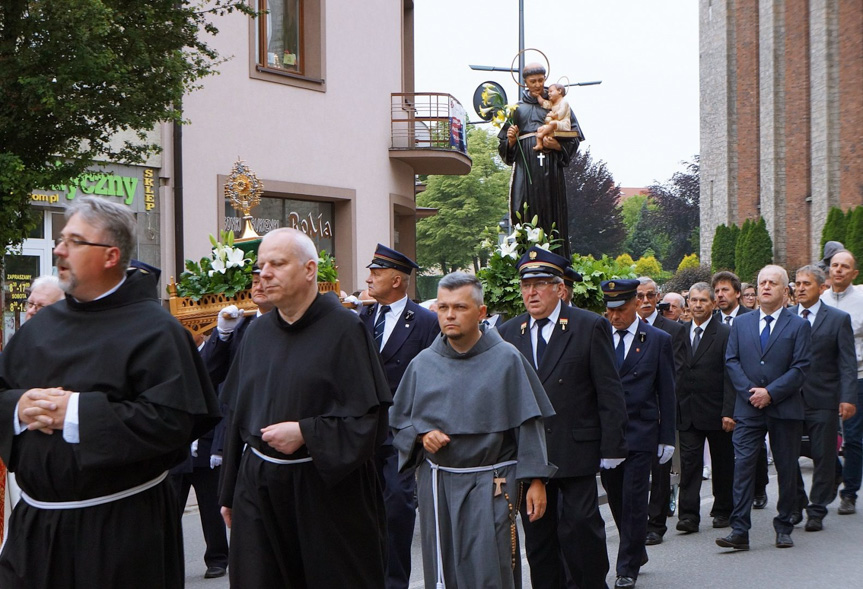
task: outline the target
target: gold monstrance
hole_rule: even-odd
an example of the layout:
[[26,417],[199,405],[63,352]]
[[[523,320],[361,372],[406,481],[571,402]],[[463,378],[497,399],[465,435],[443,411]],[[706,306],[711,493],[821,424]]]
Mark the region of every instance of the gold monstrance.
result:
[[244,227],[241,236],[235,241],[240,242],[260,239],[260,235],[255,231],[251,223],[252,217],[250,213],[252,208],[259,204],[264,188],[262,183],[251,169],[247,167],[243,160],[237,159],[225,185],[225,195],[234,209],[243,214]]

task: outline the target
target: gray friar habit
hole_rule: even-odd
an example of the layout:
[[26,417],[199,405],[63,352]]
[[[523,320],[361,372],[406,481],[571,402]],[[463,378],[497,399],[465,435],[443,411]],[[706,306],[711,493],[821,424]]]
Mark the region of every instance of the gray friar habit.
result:
[[[403,377],[390,412],[390,426],[395,434],[394,445],[398,450],[400,470],[417,464],[418,496],[426,588],[507,588],[516,586],[512,565],[517,551],[514,523],[520,497],[520,480],[551,477],[557,468],[548,463],[543,419],[555,413],[534,370],[516,348],[503,341],[496,330],[488,330],[466,354],[458,354],[442,336],[413,360]],[[426,453],[418,436],[439,429],[452,440],[435,454]]]

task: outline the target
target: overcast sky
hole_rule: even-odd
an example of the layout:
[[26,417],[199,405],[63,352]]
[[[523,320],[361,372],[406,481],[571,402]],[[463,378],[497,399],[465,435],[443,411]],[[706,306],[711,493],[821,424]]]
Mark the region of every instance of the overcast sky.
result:
[[[567,97],[587,138],[581,149],[589,149],[594,160],[603,160],[617,183],[625,187],[640,187],[668,180],[674,172],[682,170],[681,161],[688,161],[699,152],[698,43],[698,1],[690,0],[525,0],[525,46],[541,49],[550,59],[550,82],[565,76],[573,82],[602,80],[602,85],[571,88]],[[509,66],[518,51],[518,0],[415,0],[416,91],[449,92],[462,103],[472,120],[479,119],[473,111],[472,98],[476,86],[489,79],[504,85],[509,102],[516,102],[519,89],[508,72],[473,72],[468,64]],[[528,61],[535,61],[539,54],[527,52]]]

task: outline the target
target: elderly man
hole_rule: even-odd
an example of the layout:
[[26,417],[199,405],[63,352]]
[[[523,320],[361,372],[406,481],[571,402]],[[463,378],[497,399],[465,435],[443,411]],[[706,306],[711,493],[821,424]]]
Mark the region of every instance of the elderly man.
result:
[[605,525],[599,510],[596,477],[599,468],[616,468],[627,456],[625,432],[627,418],[622,386],[616,369],[609,323],[599,315],[563,304],[559,296],[568,262],[566,258],[533,246],[519,261],[520,287],[527,312],[512,319],[499,328],[503,339],[513,344],[535,368],[557,414],[546,419],[549,459],[558,469],[547,485],[549,516],[531,523],[523,511],[526,549],[532,585],[537,588],[564,586],[567,575],[582,589],[604,588],[609,566],[606,543]]
[[[377,302],[359,315],[374,338],[393,396],[407,367],[416,355],[431,344],[440,332],[437,316],[409,299],[407,295],[412,271],[419,268],[415,262],[400,252],[379,243],[369,267],[370,271],[367,281],[369,295]],[[414,469],[409,468],[399,473],[397,452],[392,445],[391,433],[376,453],[376,467],[383,483],[387,522],[387,574],[386,589],[407,589],[410,580],[411,560],[411,549],[416,517],[416,486]]]
[[335,294],[318,294],[316,280],[318,255],[310,238],[297,230],[282,227],[267,234],[260,245],[258,258],[263,286],[274,309],[250,325],[223,387],[221,398],[228,409],[221,498],[223,518],[231,528],[229,575],[232,586],[265,587],[365,587],[378,589],[384,585],[384,510],[380,484],[374,466],[374,453],[386,435],[386,413],[391,397],[372,337],[356,314],[342,307]]
[[663,307],[662,316],[665,318],[675,322],[681,322],[681,318],[683,314],[685,306],[685,302],[684,298],[681,294],[674,292],[670,292],[665,295],[658,306]]
[[473,275],[457,272],[444,277],[438,284],[438,317],[443,336],[415,358],[401,381],[390,416],[401,469],[417,466],[419,502],[426,587],[472,588],[487,587],[502,589],[515,587],[514,571],[520,562],[515,525],[522,480],[529,484],[524,497],[526,520],[533,522],[543,517],[546,510],[545,480],[557,469],[548,463],[543,420],[554,412],[537,376],[526,359],[494,330],[481,331],[480,324],[486,313],[479,281]]
[[621,378],[628,417],[626,436],[629,452],[625,462],[618,469],[601,471],[601,480],[607,492],[609,504],[620,534],[615,587],[634,588],[641,567],[647,558],[645,549],[648,521],[648,497],[651,466],[655,459],[659,465],[666,465],[674,454],[676,401],[674,361],[671,336],[643,321],[636,312],[640,302],[635,296],[640,285],[638,280],[612,280],[601,283],[609,320],[614,331],[616,365]]
[[28,320],[34,316],[43,308],[53,304],[63,299],[65,294],[59,283],[59,279],[54,276],[47,275],[38,277],[32,282],[29,295],[26,304],[27,309],[25,319]]
[[731,516],[732,533],[716,540],[718,546],[748,551],[755,482],[754,478],[756,463],[765,435],[769,433],[779,483],[778,514],[773,521],[778,549],[794,546],[791,536],[793,530],[792,513],[795,507],[797,469],[804,414],[804,406],[801,391],[809,366],[810,324],[782,306],[788,283],[788,275],[782,267],[768,264],[758,274],[759,311],[740,315],[733,323],[726,353],[726,370],[735,392],[733,444],[735,455],[733,498],[734,506]]
[[846,312],[822,303],[820,297],[826,274],[816,265],[808,265],[797,269],[795,283],[798,305],[790,310],[810,322],[812,332],[810,370],[802,389],[805,412],[805,426],[810,440],[811,456],[814,463],[811,491],[807,498],[799,464],[797,487],[798,502],[796,512],[806,511],[808,516],[805,531],[820,531],[823,527],[823,519],[827,513],[827,506],[835,497],[834,481],[837,456],[836,442],[838,430],[837,413],[845,420],[855,414],[857,399],[857,367],[851,318]]
[[10,524],[10,537],[0,557],[0,587],[182,587],[184,583],[181,530],[175,495],[166,479],[168,469],[181,461],[191,442],[216,424],[219,414],[215,396],[190,335],[152,297],[152,280],[137,270],[126,271],[134,244],[135,222],[131,212],[122,206],[97,197],[78,198],[66,211],[67,221],[55,248],[60,283],[68,295],[65,301],[47,307],[23,326],[0,357],[0,420],[7,425],[0,429],[0,455],[16,474],[23,493]]

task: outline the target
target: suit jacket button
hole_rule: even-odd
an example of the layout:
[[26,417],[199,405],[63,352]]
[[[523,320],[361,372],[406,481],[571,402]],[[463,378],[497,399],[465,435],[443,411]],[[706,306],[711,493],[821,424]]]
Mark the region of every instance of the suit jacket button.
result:
[[398,366],[401,362],[401,360],[399,359],[398,360],[397,358],[396,363]]
[[761,362],[760,360],[760,364],[763,365],[766,363],[762,360]]
[[551,434],[552,432],[552,428],[547,428],[546,431],[547,434]]
[[563,379],[559,379],[558,384],[563,384],[564,380]]

